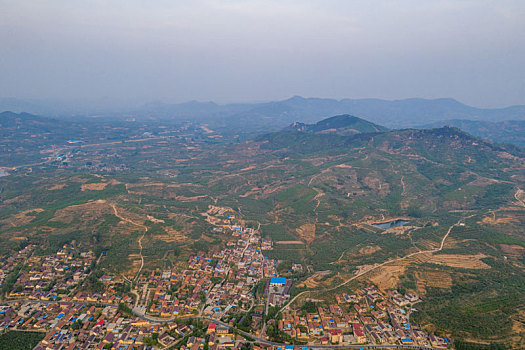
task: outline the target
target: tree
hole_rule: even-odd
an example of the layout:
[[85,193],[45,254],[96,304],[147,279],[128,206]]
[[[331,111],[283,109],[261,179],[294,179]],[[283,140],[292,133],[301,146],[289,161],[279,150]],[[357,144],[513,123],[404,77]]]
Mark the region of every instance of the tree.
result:
[[123,303],[119,303],[118,308],[118,309],[121,313],[126,314],[131,316],[133,314],[132,310],[127,304]]
[[81,320],[77,319],[76,321],[72,323],[71,328],[74,330],[79,330],[82,326],[83,325]]
[[317,312],[317,303],[309,301],[307,301],[301,306],[301,310],[305,312],[306,313],[313,313]]
[[253,350],[253,344],[249,343],[245,342],[247,343],[242,343],[241,348],[241,350]]

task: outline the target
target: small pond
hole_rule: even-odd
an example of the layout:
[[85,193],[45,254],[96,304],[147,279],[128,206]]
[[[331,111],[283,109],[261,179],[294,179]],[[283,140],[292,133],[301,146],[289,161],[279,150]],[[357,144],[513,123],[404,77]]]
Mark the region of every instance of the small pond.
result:
[[377,223],[372,224],[373,226],[384,229],[389,229],[395,227],[403,226],[409,223],[409,221],[400,219],[396,220],[390,221],[387,222]]

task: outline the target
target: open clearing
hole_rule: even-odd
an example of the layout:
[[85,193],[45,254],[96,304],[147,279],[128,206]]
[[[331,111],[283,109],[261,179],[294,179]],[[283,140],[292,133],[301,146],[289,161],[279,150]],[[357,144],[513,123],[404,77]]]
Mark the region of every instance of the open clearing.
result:
[[6,225],[13,227],[21,226],[30,222],[35,218],[37,214],[43,211],[43,209],[41,208],[36,208],[28,210],[22,211],[16,214],[11,215],[10,217],[2,221],[1,222]]
[[502,224],[516,223],[520,224],[520,221],[514,217],[509,215],[503,215],[505,216],[498,217],[494,219],[493,217],[489,216],[483,218],[481,222],[485,224],[493,225]]
[[521,246],[517,245],[514,245],[500,244],[500,246],[502,250],[507,256],[511,257],[518,258],[524,255],[525,255],[525,248]]
[[370,255],[382,249],[378,246],[367,246],[359,249],[359,253],[362,255]]
[[161,240],[167,243],[183,243],[188,241],[188,238],[179,232],[169,227],[163,227],[163,230],[167,233],[165,234],[161,234],[153,236],[153,239],[156,239]]
[[100,217],[104,214],[111,214],[111,209],[104,200],[99,200],[97,201],[89,202],[82,204],[69,206],[65,208],[57,210],[54,216],[51,220],[60,222],[71,223],[75,219],[82,220],[80,221],[87,222],[96,219]]
[[256,167],[255,165],[251,165],[251,166],[246,167],[242,169],[239,170],[241,171],[247,171],[255,169]]
[[476,269],[486,269],[491,267],[480,260],[487,257],[487,256],[483,254],[469,255],[447,254],[435,254],[427,261],[433,263],[457,268]]
[[373,272],[368,278],[368,280],[377,286],[380,290],[395,289],[399,284],[400,276],[404,274],[405,270],[405,266],[399,265],[385,265],[378,269]]
[[[296,229],[296,231],[297,235],[308,244],[309,244],[314,240],[315,236],[315,224],[305,224]],[[300,243],[303,244],[303,242]]]
[[473,269],[487,269],[491,267],[485,263],[481,259],[488,257],[482,253],[474,255],[462,254],[422,254],[411,258],[410,261],[415,264],[428,263],[443,265],[456,268]]
[[100,182],[102,183],[94,183],[82,184],[81,186],[81,190],[84,191],[91,190],[98,191],[103,190],[107,187],[108,183],[104,183]]
[[300,287],[305,286],[308,288],[316,288],[319,284],[321,279],[326,275],[330,274],[332,272],[330,271],[318,271],[320,272],[316,272],[304,282],[298,285]]
[[417,289],[418,293],[422,295],[426,294],[426,287],[431,287],[445,289],[450,289],[452,285],[452,280],[451,276],[447,273],[442,271],[416,271]]

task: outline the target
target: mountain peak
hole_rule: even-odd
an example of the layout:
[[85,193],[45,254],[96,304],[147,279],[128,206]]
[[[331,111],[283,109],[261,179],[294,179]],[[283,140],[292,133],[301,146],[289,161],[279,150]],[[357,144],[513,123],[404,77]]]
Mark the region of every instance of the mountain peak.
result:
[[388,130],[388,129],[365,120],[348,114],[342,114],[321,120],[315,124],[306,124],[298,122],[294,122],[284,130],[292,130],[304,132],[323,133],[351,134],[383,132]]

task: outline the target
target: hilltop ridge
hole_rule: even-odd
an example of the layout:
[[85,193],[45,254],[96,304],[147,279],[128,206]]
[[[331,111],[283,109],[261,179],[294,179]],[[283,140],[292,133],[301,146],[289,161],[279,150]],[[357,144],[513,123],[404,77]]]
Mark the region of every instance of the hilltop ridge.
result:
[[297,122],[295,122],[283,130],[292,130],[306,132],[323,133],[350,134],[381,132],[387,131],[389,129],[358,117],[353,116],[346,114],[342,115],[339,115],[324,119],[314,124],[308,124]]

